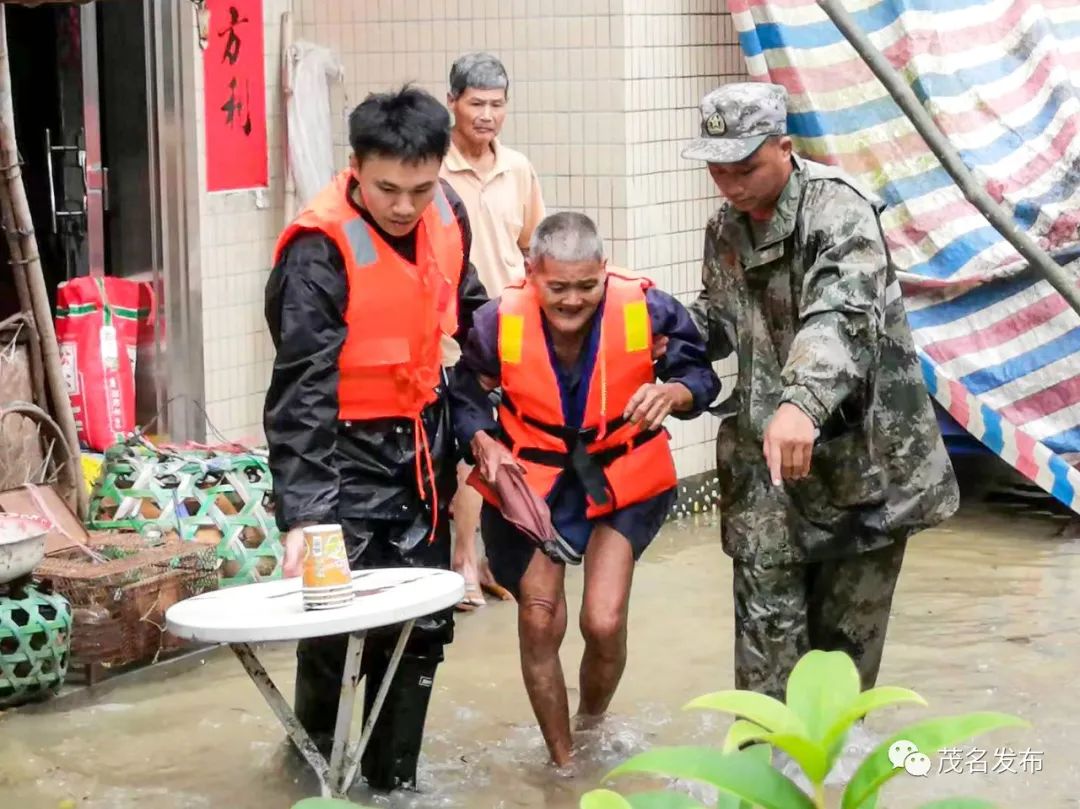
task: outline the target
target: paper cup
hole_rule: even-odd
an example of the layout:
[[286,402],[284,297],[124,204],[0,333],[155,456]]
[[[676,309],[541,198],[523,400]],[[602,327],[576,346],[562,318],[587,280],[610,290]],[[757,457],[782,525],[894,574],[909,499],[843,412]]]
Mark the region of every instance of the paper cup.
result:
[[310,598],[304,595],[303,602],[303,606],[305,610],[338,608],[349,606],[354,603],[354,599],[351,595],[343,598],[323,599]]
[[304,599],[305,603],[349,603],[354,600],[354,596],[351,594],[328,596],[320,596],[305,594]]
[[352,588],[334,589],[304,589],[303,591],[305,598],[320,599],[351,598],[355,595]]
[[322,595],[314,595],[304,593],[303,597],[304,603],[348,603],[354,600],[354,596],[350,594],[328,596]]
[[351,590],[352,580],[341,525],[322,525],[304,528],[305,551],[303,571],[303,589],[320,590],[324,588],[338,588],[348,586]]
[[348,606],[353,602],[350,598],[349,600],[333,601],[311,601],[305,600],[303,606],[305,610],[321,609],[342,608]]
[[305,591],[303,594],[304,601],[310,603],[340,603],[351,602],[354,598],[353,592],[337,593],[314,593]]

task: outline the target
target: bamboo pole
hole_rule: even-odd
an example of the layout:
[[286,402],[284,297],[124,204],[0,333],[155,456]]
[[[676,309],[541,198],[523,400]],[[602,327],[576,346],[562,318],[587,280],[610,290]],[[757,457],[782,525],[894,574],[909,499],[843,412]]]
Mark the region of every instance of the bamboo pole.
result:
[[818,4],[832,21],[887,90],[966,197],[1034,269],[1061,294],[1075,311],[1080,315],[1080,283],[1061,267],[1025,232],[1019,228],[1005,210],[994,201],[964,163],[961,157],[924,108],[908,85],[858,26],[839,0],[817,0]]
[[12,266],[23,272],[40,343],[41,354],[53,413],[70,451],[78,515],[82,519],[87,518],[88,500],[80,461],[80,449],[75,422],[62,373],[54,325],[31,216],[22,178],[15,132],[10,66],[7,39],[6,12],[0,4],[0,175],[0,216],[11,254]]
[[[47,408],[44,383],[44,370],[39,333],[33,313],[32,301],[21,253],[17,256],[12,253],[10,264],[15,283],[20,312],[24,315],[30,332],[29,351],[31,378],[34,403],[40,407]],[[14,249],[9,242],[9,254]]]

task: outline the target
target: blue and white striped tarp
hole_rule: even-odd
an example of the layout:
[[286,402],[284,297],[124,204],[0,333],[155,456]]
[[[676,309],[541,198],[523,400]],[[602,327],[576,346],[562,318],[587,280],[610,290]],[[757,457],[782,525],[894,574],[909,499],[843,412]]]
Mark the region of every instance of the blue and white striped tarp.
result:
[[[966,200],[892,99],[814,0],[728,0],[751,77],[783,84],[791,95],[789,126],[801,154],[846,168],[888,203],[882,224],[901,277],[909,317],[930,391],[957,421],[996,453],[1075,511],[1080,510],[1080,318],[1050,285],[1034,275],[1015,251]],[[1045,249],[1065,257],[1080,254],[1080,0],[846,0],[845,6],[909,83],[985,187]],[[1080,285],[1080,268],[1069,270]]]

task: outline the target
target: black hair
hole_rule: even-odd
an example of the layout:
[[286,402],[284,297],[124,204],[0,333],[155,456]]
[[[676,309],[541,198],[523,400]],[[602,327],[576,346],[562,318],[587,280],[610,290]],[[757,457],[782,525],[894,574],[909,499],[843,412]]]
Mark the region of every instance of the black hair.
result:
[[419,163],[433,158],[442,161],[450,146],[450,114],[431,94],[418,87],[407,85],[395,92],[372,93],[351,112],[349,119],[349,140],[353,153],[361,160],[371,155],[401,159],[407,163]]

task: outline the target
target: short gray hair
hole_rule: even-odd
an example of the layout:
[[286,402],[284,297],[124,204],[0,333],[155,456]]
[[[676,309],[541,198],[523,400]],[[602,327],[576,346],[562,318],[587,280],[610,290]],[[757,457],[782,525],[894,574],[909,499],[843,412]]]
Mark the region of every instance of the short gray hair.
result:
[[492,54],[484,52],[472,52],[461,56],[453,63],[449,75],[450,97],[455,100],[461,97],[468,89],[487,90],[503,90],[508,96],[509,80],[507,72],[501,61]]
[[604,246],[595,224],[589,217],[581,213],[565,211],[552,214],[541,221],[532,234],[530,242],[530,257],[533,262],[540,262],[545,256],[561,262],[572,263],[590,261],[602,261],[604,257]]

